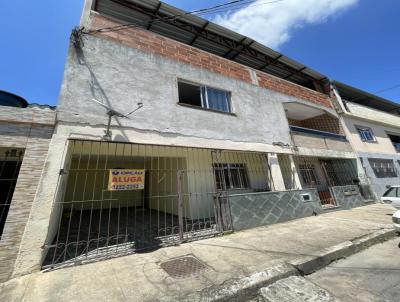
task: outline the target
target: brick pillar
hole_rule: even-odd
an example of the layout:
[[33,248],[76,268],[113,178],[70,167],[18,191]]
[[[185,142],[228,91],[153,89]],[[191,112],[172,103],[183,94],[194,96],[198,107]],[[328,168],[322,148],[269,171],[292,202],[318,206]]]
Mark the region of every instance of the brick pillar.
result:
[[13,271],[15,261],[17,257],[20,245],[30,213],[31,207],[35,197],[41,176],[44,164],[46,160],[49,144],[53,131],[53,127],[49,126],[33,125],[31,129],[30,134],[26,142],[26,146],[22,163],[10,207],[0,244],[0,282],[8,281]]

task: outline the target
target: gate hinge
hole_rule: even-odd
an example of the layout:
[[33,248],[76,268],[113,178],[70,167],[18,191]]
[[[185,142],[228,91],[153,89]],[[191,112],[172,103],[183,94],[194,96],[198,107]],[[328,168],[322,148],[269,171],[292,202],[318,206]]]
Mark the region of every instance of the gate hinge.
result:
[[60,169],[59,174],[59,175],[63,175],[67,174],[67,170],[66,172],[65,169]]

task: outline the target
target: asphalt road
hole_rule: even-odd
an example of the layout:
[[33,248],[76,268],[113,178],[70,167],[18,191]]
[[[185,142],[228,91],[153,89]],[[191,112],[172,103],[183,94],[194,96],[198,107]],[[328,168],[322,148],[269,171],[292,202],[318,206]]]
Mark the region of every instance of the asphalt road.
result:
[[353,255],[349,258],[338,261],[319,271],[306,277],[306,279],[328,291],[336,297],[343,301],[348,302],[366,301],[370,302],[379,301],[400,301],[400,249],[399,247],[400,237],[371,247],[363,252]]

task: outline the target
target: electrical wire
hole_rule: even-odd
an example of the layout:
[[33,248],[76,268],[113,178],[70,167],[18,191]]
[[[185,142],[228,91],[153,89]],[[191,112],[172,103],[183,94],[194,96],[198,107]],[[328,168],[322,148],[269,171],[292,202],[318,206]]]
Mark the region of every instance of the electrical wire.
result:
[[[236,10],[241,8],[247,4],[251,4],[246,7],[263,5],[277,3],[285,0],[277,0],[265,2],[255,0],[235,0],[229,2],[216,5],[211,7],[199,9],[193,11],[187,12],[180,14],[163,17],[155,18],[150,21],[150,24],[157,22],[177,19],[177,18],[189,15],[201,15],[226,11],[232,10]],[[87,34],[99,32],[109,32],[121,30],[125,28],[131,28],[140,27],[146,24],[141,25],[137,23],[127,23],[121,25],[106,27],[98,29],[85,32],[83,33]]]
[[384,92],[395,89],[400,87],[400,84],[396,84],[396,85],[389,87],[372,93],[377,94]]

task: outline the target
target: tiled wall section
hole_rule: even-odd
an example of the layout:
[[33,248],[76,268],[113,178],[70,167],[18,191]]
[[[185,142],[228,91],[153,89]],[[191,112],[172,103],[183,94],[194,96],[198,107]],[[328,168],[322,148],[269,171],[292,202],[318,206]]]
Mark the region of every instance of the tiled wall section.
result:
[[7,218],[2,237],[0,241],[0,282],[4,282],[10,278],[19,249],[20,244],[38,186],[46,158],[51,137],[53,133],[54,127],[55,112],[49,109],[29,108],[22,109],[20,108],[2,107],[0,111],[0,147],[15,147],[24,148],[25,152],[18,179]]
[[361,206],[365,204],[365,200],[361,194],[359,189],[357,185],[350,185],[348,186],[339,186],[333,187],[332,186],[331,191],[334,197],[338,204],[339,205],[344,209],[348,209]]
[[[249,67],[234,62],[173,40],[139,28],[129,28],[124,30],[96,33],[97,36],[113,40],[117,42],[133,48],[139,49],[143,51],[160,55],[201,68],[249,83],[252,83]],[[272,90],[303,99],[316,104],[325,106],[329,108],[333,108],[330,98],[326,95],[282,79],[273,76],[260,71],[255,71],[258,84],[258,86]],[[92,18],[91,29],[96,29],[120,25],[120,24],[110,20],[103,16],[93,13]]]
[[[316,190],[297,190],[295,191],[267,192],[246,194],[240,194],[228,197],[231,209],[232,221],[234,231],[252,228],[260,226],[272,224],[309,216],[321,213],[322,209]],[[310,194],[311,201],[304,201],[301,194]]]

